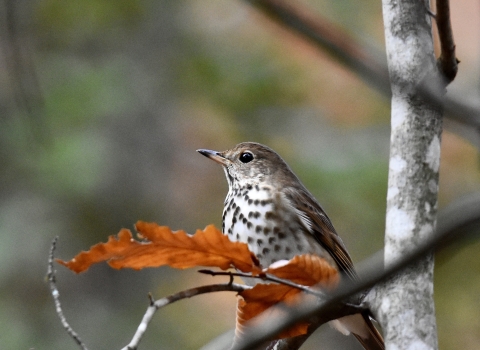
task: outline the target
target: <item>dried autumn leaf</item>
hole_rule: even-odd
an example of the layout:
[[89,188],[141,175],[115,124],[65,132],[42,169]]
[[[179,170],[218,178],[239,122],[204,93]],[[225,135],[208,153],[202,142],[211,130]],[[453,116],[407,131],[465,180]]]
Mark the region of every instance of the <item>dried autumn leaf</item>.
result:
[[[280,302],[284,302],[287,304],[293,304],[301,290],[289,286],[278,284],[257,284],[254,288],[238,293],[244,298],[238,300],[237,308],[236,337],[241,337],[245,323],[260,314],[262,314],[262,316],[276,318],[280,316],[281,311],[270,307]],[[307,332],[308,322],[302,322],[284,331],[275,338],[279,339],[301,335]]]
[[[301,290],[297,288],[280,284],[257,284],[254,288],[238,293],[244,298],[237,303],[237,325],[236,329],[237,337],[241,336],[246,322],[262,313],[265,316],[278,317],[278,315],[273,315],[273,311],[278,313],[281,311],[270,308],[276,304],[281,302],[291,305],[298,301]],[[331,265],[324,259],[315,255],[308,254],[295,257],[281,266],[276,263],[269,267],[265,272],[272,274],[280,278],[288,280],[304,286],[310,286],[318,284],[322,287],[332,289],[338,284],[339,278],[337,269]],[[308,328],[308,322],[301,322],[278,335],[276,338],[283,338],[301,335],[306,333]],[[272,312],[272,316],[267,314]]]
[[89,251],[83,251],[68,262],[56,260],[61,264],[78,273],[87,270],[92,264],[105,261],[112,267],[117,269],[126,268],[141,269],[147,267],[155,267],[166,265],[181,269],[198,266],[212,266],[227,269],[232,266],[244,272],[259,273],[258,260],[248,249],[246,244],[238,242],[232,242],[211,224],[203,230],[197,230],[196,235],[189,235],[182,231],[172,232],[168,227],[140,221],[135,225],[140,237],[149,241],[141,242],[134,239],[130,230],[123,229],[119,232],[118,237],[110,236],[107,242],[94,245]]
[[339,281],[339,275],[337,269],[331,265],[324,259],[316,255],[308,254],[296,256],[286,263],[280,266],[273,264],[265,271],[280,278],[288,280],[306,286],[311,286],[319,283],[324,288],[334,289]]

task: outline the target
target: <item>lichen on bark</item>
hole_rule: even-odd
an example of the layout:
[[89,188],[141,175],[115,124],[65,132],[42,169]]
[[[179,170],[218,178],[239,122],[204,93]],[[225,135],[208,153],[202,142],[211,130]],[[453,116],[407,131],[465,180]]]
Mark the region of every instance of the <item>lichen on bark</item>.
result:
[[[438,75],[433,49],[430,17],[427,11],[429,5],[427,1],[409,0],[383,0],[383,10],[387,53],[392,89],[391,135],[385,242],[385,263],[388,265],[416,247],[423,240],[434,231],[436,219],[441,137],[442,127],[442,113],[440,109],[422,98],[418,92],[419,87],[427,81],[440,81],[432,78]],[[376,294],[375,311],[384,331],[387,349],[438,349],[436,332],[435,311],[433,299],[433,256],[427,256],[382,285]]]

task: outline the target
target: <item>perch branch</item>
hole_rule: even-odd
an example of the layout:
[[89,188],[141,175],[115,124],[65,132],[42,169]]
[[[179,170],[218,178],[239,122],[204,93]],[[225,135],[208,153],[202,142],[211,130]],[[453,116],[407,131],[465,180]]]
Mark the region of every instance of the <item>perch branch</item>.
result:
[[147,329],[149,324],[153,317],[156,311],[165,306],[180,300],[207,293],[226,291],[231,291],[240,292],[252,288],[247,286],[231,283],[224,284],[215,284],[193,288],[179,292],[155,301],[149,293],[150,304],[145,313],[142,320],[137,329],[137,330],[129,344],[121,350],[133,350],[137,349],[139,343]]
[[235,277],[233,276],[252,279],[257,279],[265,281],[269,281],[289,286],[300,290],[318,297],[322,297],[326,294],[320,290],[316,290],[306,286],[295,283],[289,280],[283,279],[270,274],[264,274],[253,276],[248,273],[238,272],[234,272],[226,271],[228,272],[219,271],[215,271],[204,269],[197,272],[214,276],[228,276]]

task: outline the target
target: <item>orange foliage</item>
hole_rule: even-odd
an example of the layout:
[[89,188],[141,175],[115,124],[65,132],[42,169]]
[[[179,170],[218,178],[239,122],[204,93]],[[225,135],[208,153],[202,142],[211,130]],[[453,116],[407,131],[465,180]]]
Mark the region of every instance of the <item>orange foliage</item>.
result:
[[78,273],[85,271],[93,264],[100,262],[107,261],[110,266],[117,269],[124,268],[142,269],[148,267],[156,267],[164,265],[183,269],[198,266],[211,266],[218,267],[224,270],[233,267],[245,272],[259,273],[260,271],[257,258],[249,251],[246,244],[238,242],[232,242],[212,225],[207,226],[204,230],[197,230],[196,235],[189,235],[182,231],[172,232],[168,227],[140,221],[135,225],[140,237],[148,241],[138,241],[133,238],[130,230],[123,229],[119,232],[118,237],[110,236],[107,242],[94,245],[89,251],[83,251],[68,262],[56,260],[61,264]]
[[311,286],[317,284],[325,288],[333,289],[338,284],[339,278],[337,269],[329,264],[326,260],[316,255],[309,254],[297,256],[279,267],[277,262],[271,266],[265,271],[280,278],[288,280],[306,286]]
[[[283,263],[277,262],[266,269],[262,270],[255,255],[249,251],[246,244],[238,242],[232,242],[211,224],[203,230],[199,230],[193,235],[189,235],[183,231],[174,232],[165,226],[139,221],[136,225],[139,240],[134,239],[130,230],[122,229],[116,237],[111,235],[106,243],[99,243],[91,247],[90,251],[83,251],[69,261],[56,260],[61,264],[78,273],[85,271],[93,264],[105,261],[112,267],[117,269],[124,268],[142,269],[148,267],[156,267],[164,265],[182,269],[199,266],[209,266],[223,269],[234,268],[246,273],[250,273],[254,276],[269,274],[305,286],[319,285],[323,288],[332,289],[336,286],[339,280],[337,269],[329,264],[326,260],[315,255],[307,255],[297,256],[290,260]],[[297,302],[301,290],[287,285],[274,283],[260,283],[251,289],[239,293],[243,299],[239,299],[237,310],[237,332],[240,334],[246,322],[278,303],[282,302],[291,305]],[[303,322],[280,334],[280,338],[289,337],[305,334],[309,323]]]
[[[299,300],[300,289],[286,285],[280,284],[257,284],[254,288],[238,293],[244,298],[238,301],[237,308],[237,324],[236,328],[237,336],[241,336],[242,330],[246,322],[255,317],[261,313],[268,313],[279,312],[279,310],[274,311],[271,307],[280,302],[292,305]],[[326,260],[315,255],[302,255],[295,257],[281,266],[277,267],[269,267],[266,272],[280,278],[288,280],[304,286],[309,286],[318,285],[332,290],[338,283],[339,277],[337,269],[328,264]],[[279,334],[276,338],[286,338],[301,335],[307,332],[308,322],[302,322]]]

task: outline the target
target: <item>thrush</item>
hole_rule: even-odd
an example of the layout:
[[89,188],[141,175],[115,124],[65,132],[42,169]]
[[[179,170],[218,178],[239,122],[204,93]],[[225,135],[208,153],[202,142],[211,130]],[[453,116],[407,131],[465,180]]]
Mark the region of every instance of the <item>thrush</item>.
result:
[[[343,242],[336,232],[332,223],[321,206],[281,157],[269,147],[253,142],[243,142],[231,149],[221,152],[203,149],[196,150],[201,154],[221,164],[227,179],[229,190],[225,200],[222,221],[222,230],[231,240],[247,243],[250,249],[258,258],[263,267],[280,260],[288,260],[297,255],[306,254],[315,254],[325,259],[341,273],[342,278],[357,279],[357,275],[350,257]],[[333,321],[334,327],[345,334],[353,333],[366,350],[384,350],[384,341],[367,314],[356,314]]]

